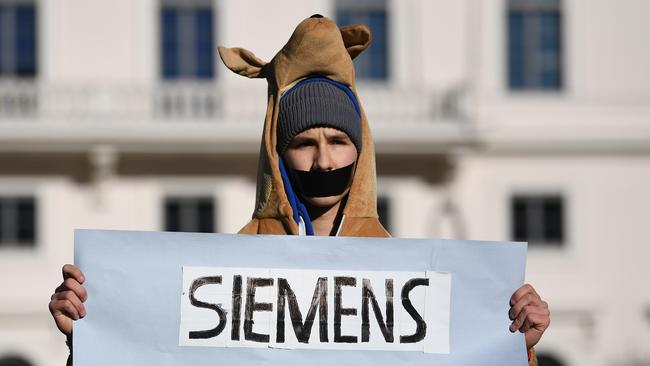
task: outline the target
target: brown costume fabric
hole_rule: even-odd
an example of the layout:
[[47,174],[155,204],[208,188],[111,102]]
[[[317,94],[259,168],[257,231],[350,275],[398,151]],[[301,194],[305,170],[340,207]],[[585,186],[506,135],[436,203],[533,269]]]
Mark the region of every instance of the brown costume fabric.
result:
[[[293,219],[293,212],[286,196],[278,164],[278,155],[276,151],[276,133],[278,121],[279,100],[281,95],[302,79],[315,76],[325,77],[349,86],[361,104],[354,82],[354,70],[352,59],[369,46],[372,37],[366,25],[351,25],[340,29],[328,18],[307,18],[299,24],[287,43],[269,63],[262,61],[251,52],[241,48],[219,48],[219,53],[225,65],[234,72],[250,78],[265,78],[268,83],[268,103],[263,133],[258,170],[256,204],[252,220],[239,232],[247,234],[298,234],[298,227]],[[376,184],[374,150],[371,134],[365,114],[361,105],[362,147],[344,211],[344,218],[339,231],[341,236],[388,237],[388,233],[379,222],[376,209]]]
[[538,366],[538,363],[535,350],[533,349],[535,348],[531,348],[529,351],[529,366]]
[[[340,28],[328,18],[307,18],[298,25],[287,43],[269,63],[256,57],[252,52],[242,48],[219,48],[220,57],[226,66],[235,73],[251,78],[265,78],[268,83],[268,103],[264,125],[258,169],[256,203],[252,220],[239,231],[244,234],[298,234],[298,228],[293,219],[293,212],[286,196],[278,164],[278,155],[276,151],[276,134],[278,119],[279,100],[283,93],[303,79],[315,76],[326,77],[349,86],[358,100],[361,111],[362,135],[362,148],[344,212],[344,219],[339,232],[341,236],[372,237],[386,237],[390,236],[379,222],[376,209],[376,180],[374,147],[367,119],[355,86],[355,76],[352,60],[370,45],[372,35],[366,25],[352,25]],[[528,366],[537,366],[534,349]]]

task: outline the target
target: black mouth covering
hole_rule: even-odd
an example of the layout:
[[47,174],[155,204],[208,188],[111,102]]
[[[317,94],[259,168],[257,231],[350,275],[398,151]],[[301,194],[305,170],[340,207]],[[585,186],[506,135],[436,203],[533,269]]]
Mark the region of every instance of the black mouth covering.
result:
[[353,163],[345,167],[329,171],[303,171],[290,169],[296,187],[299,192],[305,196],[312,197],[324,197],[340,195],[345,191],[349,184],[351,179],[355,163]]

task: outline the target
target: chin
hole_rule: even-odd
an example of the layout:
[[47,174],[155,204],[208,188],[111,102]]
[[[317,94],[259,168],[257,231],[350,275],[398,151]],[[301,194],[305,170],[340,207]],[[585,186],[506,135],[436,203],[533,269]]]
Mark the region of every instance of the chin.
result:
[[337,195],[339,196],[316,197],[303,197],[307,203],[313,206],[325,208],[330,207],[335,205],[341,201],[344,195]]

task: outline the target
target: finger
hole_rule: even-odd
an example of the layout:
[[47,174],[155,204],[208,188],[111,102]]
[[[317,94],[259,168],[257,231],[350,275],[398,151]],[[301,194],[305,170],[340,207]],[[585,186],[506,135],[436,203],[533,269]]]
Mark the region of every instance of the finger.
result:
[[525,332],[524,328],[527,321],[532,323],[528,326],[535,326],[538,320],[542,325],[544,323],[544,319],[548,319],[550,314],[547,307],[541,306],[536,306],[528,305],[523,308],[516,318],[512,323],[510,327],[510,331],[513,332],[520,330],[521,332]]
[[[52,296],[52,302],[54,302],[66,300],[70,302],[74,305],[77,310],[77,314],[78,312],[81,316],[82,311],[80,310],[85,310],[85,307],[77,296],[71,291],[62,292],[56,293]],[[59,303],[60,306],[64,303]],[[59,310],[64,310],[62,309],[56,309]]]
[[74,281],[78,283],[79,282],[75,280],[77,279],[70,278],[66,278],[55,290],[54,293],[62,292],[70,290],[68,287],[71,281]]
[[524,333],[531,329],[534,329],[542,333],[548,326],[550,322],[550,318],[548,314],[540,313],[533,313],[531,312],[526,318],[522,326],[519,330]]
[[512,322],[509,328],[510,332],[514,332],[518,330],[522,325],[526,317],[526,308],[524,307],[515,317],[515,318]]
[[54,319],[59,330],[68,336],[70,336],[72,332],[72,325],[73,319],[67,315],[63,313],[57,308],[59,300],[54,300],[49,303],[49,309]]
[[533,287],[529,284],[525,284],[518,289],[517,289],[510,299],[510,305],[513,305],[518,301],[524,296],[529,293],[534,295],[535,296],[539,297],[539,296]]
[[64,284],[66,288],[74,292],[77,296],[82,302],[85,302],[87,298],[87,292],[83,286],[78,282],[74,279],[70,278],[65,280],[63,284]]
[[83,283],[85,279],[85,278],[81,270],[80,270],[76,267],[75,266],[70,264],[63,265],[62,272],[64,280],[68,278],[73,278],[79,282],[79,283]]
[[71,302],[75,307],[80,317],[84,317],[86,314],[86,310],[81,300],[74,292],[70,291],[63,292],[57,293],[53,295],[53,300],[67,300]]
[[514,320],[525,306],[531,305],[536,306],[541,305],[542,302],[540,298],[531,293],[527,293],[516,302],[511,308],[509,312],[509,317]]
[[56,317],[60,316],[62,314],[72,319],[77,320],[80,318],[77,308],[74,306],[72,302],[67,299],[56,299],[51,302],[51,311],[53,316]]

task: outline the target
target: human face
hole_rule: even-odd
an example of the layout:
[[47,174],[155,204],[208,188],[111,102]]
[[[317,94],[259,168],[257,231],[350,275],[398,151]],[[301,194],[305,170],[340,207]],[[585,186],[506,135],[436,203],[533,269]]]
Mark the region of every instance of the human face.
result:
[[[345,167],[355,162],[357,158],[357,153],[355,145],[350,139],[347,134],[337,129],[329,127],[316,127],[304,131],[294,137],[284,154],[284,158],[289,167],[295,170],[308,171],[329,171]],[[334,196],[320,197],[303,197],[309,204],[320,207],[330,207],[340,202],[349,190],[349,186],[342,194]]]

